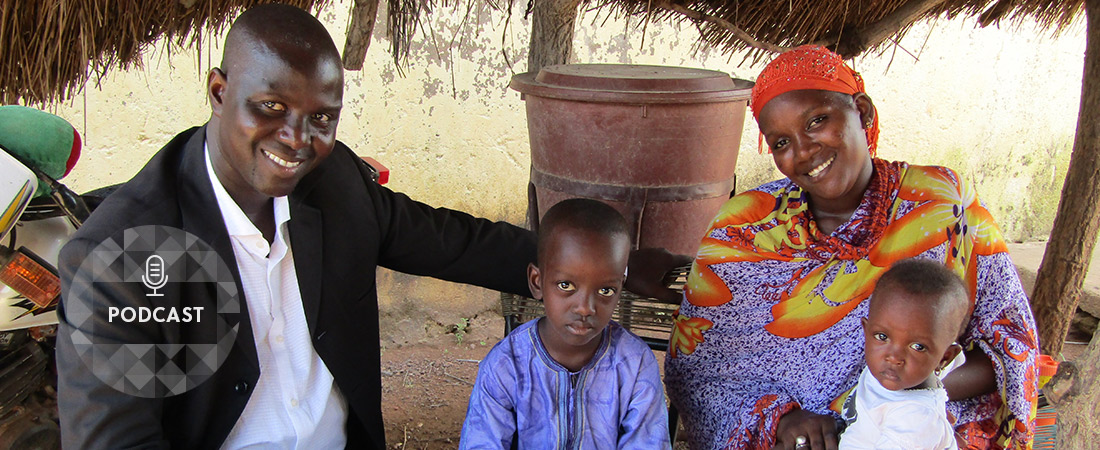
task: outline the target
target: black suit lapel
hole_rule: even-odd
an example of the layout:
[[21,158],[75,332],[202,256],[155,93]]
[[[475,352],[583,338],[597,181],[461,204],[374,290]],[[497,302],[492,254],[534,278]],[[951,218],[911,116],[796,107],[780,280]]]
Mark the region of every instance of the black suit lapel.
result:
[[328,165],[332,163],[332,158],[328,158],[302,178],[289,198],[290,214],[289,229],[291,246],[294,257],[294,265],[308,328],[315,339],[319,338],[319,333],[323,334],[325,330],[318,330],[317,326],[321,302],[323,279],[323,246],[324,220],[318,201],[323,194],[314,195],[314,191],[325,176]]
[[322,234],[322,214],[317,208],[299,201],[292,199],[290,204],[291,208],[291,218],[289,226],[291,245],[294,256],[294,265],[308,327],[312,332],[316,332],[316,327],[321,300],[323,271],[322,256],[323,241]]
[[184,148],[184,154],[181,159],[178,191],[183,228],[213,247],[234,276],[241,308],[235,346],[258,371],[259,365],[254,338],[245,297],[231,242],[207,172],[204,148],[206,129],[205,125],[193,135]]

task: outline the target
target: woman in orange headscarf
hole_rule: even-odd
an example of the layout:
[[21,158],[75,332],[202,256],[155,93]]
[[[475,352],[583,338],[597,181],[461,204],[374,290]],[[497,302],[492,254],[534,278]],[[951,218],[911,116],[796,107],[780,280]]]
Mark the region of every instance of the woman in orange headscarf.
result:
[[779,171],[787,177],[736,195],[722,207],[702,242],[685,290],[685,300],[676,319],[665,375],[670,397],[679,410],[693,448],[834,449],[843,427],[838,410],[864,367],[862,318],[867,316],[867,300],[879,276],[897,260],[914,257],[937,259],[965,279],[971,295],[972,316],[961,342],[967,361],[944,378],[958,435],[973,448],[1030,448],[1035,405],[1037,344],[1033,317],[998,228],[970,185],[948,168],[885,161],[874,157],[878,134],[878,114],[859,77],[838,55],[818,46],[803,46],[778,56],[759,76],[750,101],[754,116]]

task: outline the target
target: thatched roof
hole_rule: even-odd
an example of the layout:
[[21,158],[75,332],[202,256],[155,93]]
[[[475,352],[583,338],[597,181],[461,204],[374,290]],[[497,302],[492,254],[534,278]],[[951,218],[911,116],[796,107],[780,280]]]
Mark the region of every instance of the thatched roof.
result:
[[[162,37],[188,48],[207,36],[218,33],[239,11],[256,4],[279,1],[315,11],[328,0],[0,0],[0,103],[51,103],[69,98],[83,87],[89,77],[98,77],[115,67],[123,69],[140,64],[143,50]],[[1035,20],[1041,25],[1057,29],[1070,23],[1082,9],[1082,0],[635,0],[584,0],[584,7],[644,16],[645,20],[693,21],[699,24],[701,44],[729,52],[753,47],[756,56],[813,41],[833,46],[849,57],[902,35],[914,21],[938,16],[974,16],[984,25],[1007,21]],[[386,1],[391,50],[397,65],[406,57],[421,14],[429,14],[438,6],[468,2],[483,2],[500,11],[517,7],[529,10],[531,1],[569,1],[565,0],[355,0],[343,55],[346,68],[354,69],[362,65],[362,54],[367,49],[380,1]]]
[[644,20],[669,20],[694,22],[699,25],[701,44],[728,52],[749,49],[757,56],[808,43],[819,43],[830,47],[848,58],[900,38],[915,21],[941,17],[969,16],[977,18],[978,24],[984,26],[1003,22],[1016,23],[1035,21],[1042,27],[1058,30],[1070,24],[1082,10],[1084,0],[741,0],[587,0],[590,5],[627,14],[644,16]]
[[[272,2],[261,0],[0,0],[0,104],[15,103],[17,99],[32,103],[46,103],[68,98],[83,86],[89,76],[101,76],[111,68],[125,68],[140,64],[143,50],[158,39],[169,39],[184,47],[199,43],[204,36],[217,33],[240,11],[256,4]],[[326,0],[280,0],[286,3],[309,9]]]

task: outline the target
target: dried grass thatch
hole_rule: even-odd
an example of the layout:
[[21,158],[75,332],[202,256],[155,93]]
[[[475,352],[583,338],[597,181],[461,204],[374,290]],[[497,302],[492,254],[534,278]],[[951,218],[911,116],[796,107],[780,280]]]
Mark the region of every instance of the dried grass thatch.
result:
[[632,15],[646,16],[644,20],[667,20],[690,21],[699,24],[701,44],[730,52],[748,49],[756,56],[808,43],[826,44],[848,58],[901,37],[915,21],[942,16],[952,18],[959,15],[976,17],[981,27],[1006,21],[1017,24],[1032,20],[1043,27],[1058,30],[1070,24],[1082,12],[1084,0],[852,0],[842,1],[791,0],[588,0],[588,7]]
[[[90,76],[99,77],[111,69],[140,65],[143,51],[157,39],[167,39],[184,48],[199,43],[204,35],[219,33],[238,12],[253,5],[278,1],[316,12],[329,0],[0,0],[0,103],[46,104],[65,100],[80,91]],[[806,43],[822,43],[849,57],[902,35],[915,20],[940,16],[974,16],[982,26],[1005,21],[1036,20],[1040,25],[1056,29],[1069,25],[1082,9],[1082,0],[692,0],[582,0],[584,8],[645,17],[640,23],[656,20],[692,21],[699,24],[701,45],[716,47],[727,52],[753,48],[756,56]],[[347,55],[349,51],[365,53],[374,24],[373,16],[381,1],[385,1],[390,51],[399,69],[407,60],[411,42],[425,15],[442,8],[481,3],[508,14],[517,6],[530,13],[532,2],[570,0],[355,0],[348,36],[357,36],[345,43],[345,63],[350,69],[362,64],[362,55]]]
[[[80,90],[90,76],[100,76],[113,67],[124,69],[141,63],[141,56],[147,46],[162,37],[183,46],[199,43],[206,30],[215,35],[240,11],[253,5],[272,2],[272,0],[0,0],[0,94],[0,102],[7,104],[20,102],[40,104],[64,100]],[[326,0],[279,0],[306,9],[318,7]]]
[[[22,103],[45,104],[66,100],[79,91],[90,77],[100,77],[113,68],[125,69],[140,64],[142,55],[149,45],[160,39],[167,39],[181,48],[197,46],[205,35],[218,35],[240,11],[255,5],[266,3],[285,3],[316,12],[331,1],[324,0],[0,0],[0,104]],[[362,54],[368,46],[379,1],[386,1],[387,31],[395,64],[399,66],[406,62],[413,37],[423,16],[440,7],[454,6],[467,0],[355,0],[352,5],[353,18],[348,35],[356,35],[345,44],[345,51],[361,52],[357,55],[345,55],[345,65],[362,65]],[[495,9],[499,0],[468,0],[468,3],[483,1]],[[368,17],[356,17],[358,9],[363,9]]]

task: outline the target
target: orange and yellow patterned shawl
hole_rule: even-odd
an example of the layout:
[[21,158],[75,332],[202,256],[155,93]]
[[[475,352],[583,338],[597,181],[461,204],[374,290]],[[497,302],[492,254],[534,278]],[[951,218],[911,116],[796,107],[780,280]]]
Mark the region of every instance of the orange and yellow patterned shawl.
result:
[[685,290],[685,301],[675,322],[666,370],[669,391],[699,447],[770,448],[778,418],[795,406],[819,413],[838,410],[837,400],[853,387],[863,365],[861,317],[866,317],[866,301],[880,275],[899,259],[918,257],[938,259],[961,275],[969,287],[973,314],[963,344],[967,348],[981,347],[994,360],[1000,391],[980,398],[948,403],[950,412],[958,418],[959,428],[977,448],[1029,448],[1035,411],[1037,346],[1033,318],[999,230],[972,188],[949,169],[874,160],[875,173],[864,199],[852,218],[828,236],[821,233],[812,219],[803,191],[788,180],[778,180],[734,197],[722,207],[701,245]]

